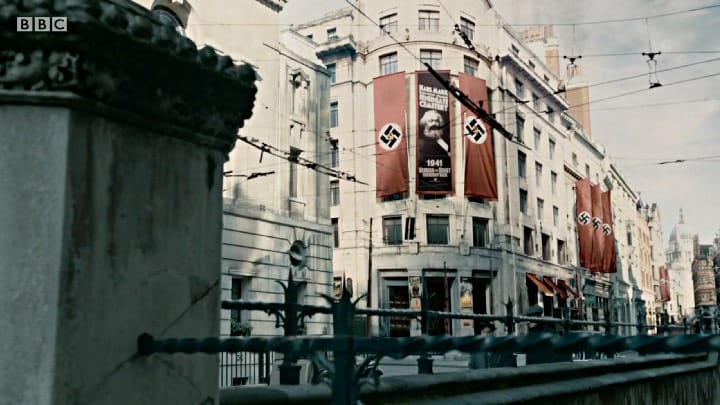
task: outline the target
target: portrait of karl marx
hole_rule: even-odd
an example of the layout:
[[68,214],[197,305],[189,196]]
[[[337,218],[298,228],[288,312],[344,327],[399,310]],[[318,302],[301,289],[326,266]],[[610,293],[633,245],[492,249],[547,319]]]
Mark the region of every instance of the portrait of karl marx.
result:
[[420,159],[446,157],[450,155],[450,142],[446,124],[442,115],[436,110],[427,110],[423,115],[419,122],[422,127],[422,135],[419,140],[420,150]]

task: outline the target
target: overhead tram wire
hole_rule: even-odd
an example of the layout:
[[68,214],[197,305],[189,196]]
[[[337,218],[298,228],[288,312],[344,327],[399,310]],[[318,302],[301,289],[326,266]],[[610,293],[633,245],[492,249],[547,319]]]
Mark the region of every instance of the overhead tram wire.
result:
[[284,151],[271,145],[246,136],[238,135],[237,139],[242,141],[258,149],[263,153],[267,153],[271,155],[300,165],[317,172],[323,174],[340,179],[366,185],[368,184],[359,180],[352,174],[340,171],[335,169],[309,160],[301,157],[291,157],[293,156],[290,152]]
[[[508,139],[512,141],[512,134],[506,129],[486,111],[477,105],[458,89],[439,75],[430,64],[424,62],[399,41],[391,34],[386,33],[390,38],[418,61],[423,64],[435,79],[447,90],[462,104],[472,112],[480,119],[488,124],[491,128],[496,130]],[[344,0],[355,10],[382,30],[382,26],[348,0]]]
[[[600,86],[634,79],[648,76],[646,71],[645,73],[632,75],[589,84],[588,88]],[[720,57],[699,61],[668,68],[656,70],[658,73],[671,71],[713,62],[720,61]],[[514,109],[517,105],[513,105],[504,108],[498,111],[494,112],[494,114],[500,114]],[[546,99],[553,96],[560,94],[567,90],[556,90],[553,94],[545,96],[539,97],[538,100]],[[516,104],[525,104],[515,101]],[[570,107],[575,107],[580,105],[574,105]]]

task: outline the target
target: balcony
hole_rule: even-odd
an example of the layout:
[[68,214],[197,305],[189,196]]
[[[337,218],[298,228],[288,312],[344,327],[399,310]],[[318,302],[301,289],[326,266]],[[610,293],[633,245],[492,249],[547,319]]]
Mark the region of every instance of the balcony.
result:
[[352,35],[349,35],[344,37],[336,37],[318,46],[317,49],[316,54],[318,58],[323,59],[333,56],[348,56],[353,57],[357,52],[358,47]]

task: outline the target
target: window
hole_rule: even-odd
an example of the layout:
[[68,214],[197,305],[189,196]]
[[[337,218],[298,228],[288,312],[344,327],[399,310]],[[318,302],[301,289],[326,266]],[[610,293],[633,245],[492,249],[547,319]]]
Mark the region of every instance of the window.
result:
[[331,206],[335,206],[339,205],[340,194],[339,181],[331,181],[330,184]]
[[336,28],[330,28],[328,29],[327,30],[327,37],[328,41],[334,40],[338,38]]
[[542,164],[537,162],[536,163],[536,176],[535,174],[536,180],[536,186],[539,188],[541,186],[542,180]]
[[557,175],[555,172],[551,172],[551,187],[552,193],[554,196],[557,192]]
[[442,52],[438,50],[420,50],[420,60],[424,67],[426,63],[434,69],[438,69],[440,67],[442,56]]
[[313,40],[313,34],[307,34],[306,37],[307,39],[312,40]]
[[391,14],[380,18],[380,26],[383,34],[389,34],[396,33],[398,29],[398,21],[397,14]]
[[419,31],[439,31],[439,18],[440,14],[439,11],[419,11]]
[[298,166],[297,161],[302,151],[299,149],[291,148],[290,155],[288,159],[290,164],[289,178],[290,184],[289,190],[290,198],[298,198]]
[[535,128],[533,128],[534,138],[534,147],[536,151],[539,151],[540,149],[541,136],[541,132],[539,129]]
[[544,215],[544,200],[539,198],[537,200],[537,217],[538,219],[542,219]]
[[524,94],[524,86],[522,82],[520,80],[516,79],[515,80],[515,96],[516,94],[517,98],[522,99],[522,98]]
[[516,117],[516,138],[518,142],[523,143],[523,139],[524,125],[525,122],[523,118],[518,115]]
[[527,214],[527,191],[525,190],[520,189],[519,194],[519,198],[520,212],[526,214]]
[[475,76],[477,73],[479,64],[477,60],[465,56],[464,59],[464,73]]
[[553,224],[554,226],[558,226],[559,220],[559,208],[555,206],[553,206]]
[[339,167],[339,150],[336,142],[331,145],[331,168],[335,168]]
[[529,256],[534,254],[534,249],[533,232],[532,228],[526,227],[523,228],[524,242],[524,253]]
[[427,234],[428,244],[443,244],[445,245],[449,243],[449,217],[440,215],[427,215]]
[[535,94],[533,92],[532,97],[533,108],[537,111],[539,111],[540,110],[539,105],[539,97]]
[[330,128],[334,128],[338,127],[339,123],[338,104],[338,102],[331,102],[330,105]]
[[587,178],[590,178],[590,168],[589,164],[586,164],[585,166],[585,170]]
[[542,234],[541,238],[542,248],[542,256],[543,260],[551,260],[550,236],[545,234]]
[[[241,300],[242,296],[243,280],[240,278],[232,278],[231,285],[231,300]],[[241,310],[231,310],[230,318],[232,322],[241,322]]]
[[535,69],[536,65],[535,64],[532,60],[529,60],[528,63],[531,69]]
[[518,151],[518,176],[523,179],[526,175],[526,156],[524,152]]
[[401,244],[403,239],[402,228],[402,222],[400,216],[395,216],[391,217],[383,217],[383,239],[385,244],[390,245],[397,245]]
[[465,18],[461,17],[460,22],[460,29],[467,37],[470,41],[473,41],[474,37],[475,25],[475,23]]
[[578,160],[577,155],[576,153],[572,153],[572,161],[575,167],[576,166],[578,165]]
[[627,242],[628,246],[632,246],[632,240],[633,242],[632,233],[631,227],[628,226],[626,233],[627,233]]
[[519,48],[513,44],[511,44],[511,49],[512,53],[516,54],[514,55],[519,55]]
[[558,264],[565,264],[566,260],[565,242],[560,240],[557,240],[557,260]]
[[382,196],[382,201],[385,202],[392,201],[396,201],[403,200],[407,198],[407,194],[405,193],[398,193],[383,197]]
[[331,221],[333,229],[333,245],[335,248],[339,247],[339,231],[338,218],[332,218]]
[[379,57],[380,69],[380,75],[385,75],[397,72],[398,70],[398,56],[397,52],[387,54]]
[[489,247],[489,232],[488,219],[482,218],[473,218],[473,247]]
[[335,83],[336,81],[336,64],[334,63],[327,65],[327,69],[330,74],[330,83]]

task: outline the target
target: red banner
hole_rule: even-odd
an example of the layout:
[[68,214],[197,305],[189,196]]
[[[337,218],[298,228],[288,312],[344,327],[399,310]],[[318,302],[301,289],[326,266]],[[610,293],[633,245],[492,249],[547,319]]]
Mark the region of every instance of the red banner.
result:
[[[454,190],[452,159],[452,126],[450,122],[450,102],[449,93],[435,77],[429,71],[417,71],[416,75],[417,85],[417,180],[417,194],[452,194]],[[438,72],[444,80],[449,80],[449,71]]]
[[[465,174],[464,179],[465,185],[464,196],[494,200],[498,199],[496,174],[492,141],[492,133],[488,124],[482,121],[463,105],[461,111],[463,127],[465,154]],[[468,96],[470,100],[476,102],[480,101],[482,107],[487,111],[488,103],[486,81],[464,73],[458,73],[460,90]]]
[[659,267],[659,285],[661,300],[663,302],[669,302],[671,299],[669,284],[669,274],[668,269],[664,266]]
[[577,181],[575,186],[576,190],[576,219],[578,234],[578,241],[580,265],[589,269],[592,262],[592,243],[593,239],[592,216],[591,186],[589,179],[582,179]]
[[592,214],[592,226],[593,232],[592,241],[592,250],[591,267],[588,268],[592,271],[601,272],[602,270],[602,261],[605,253],[604,242],[604,237],[602,229],[603,219],[603,209],[600,184],[591,186]]
[[615,244],[614,223],[612,215],[611,196],[611,191],[608,191],[601,194],[603,209],[603,222],[602,227],[604,238],[604,253],[602,261],[602,272],[607,273],[613,273],[618,272],[615,265],[616,259]]
[[373,80],[374,104],[374,121],[377,132],[376,143],[376,197],[380,198],[408,191],[407,141],[405,119],[406,102],[405,73],[399,72],[394,74],[378,77]]

